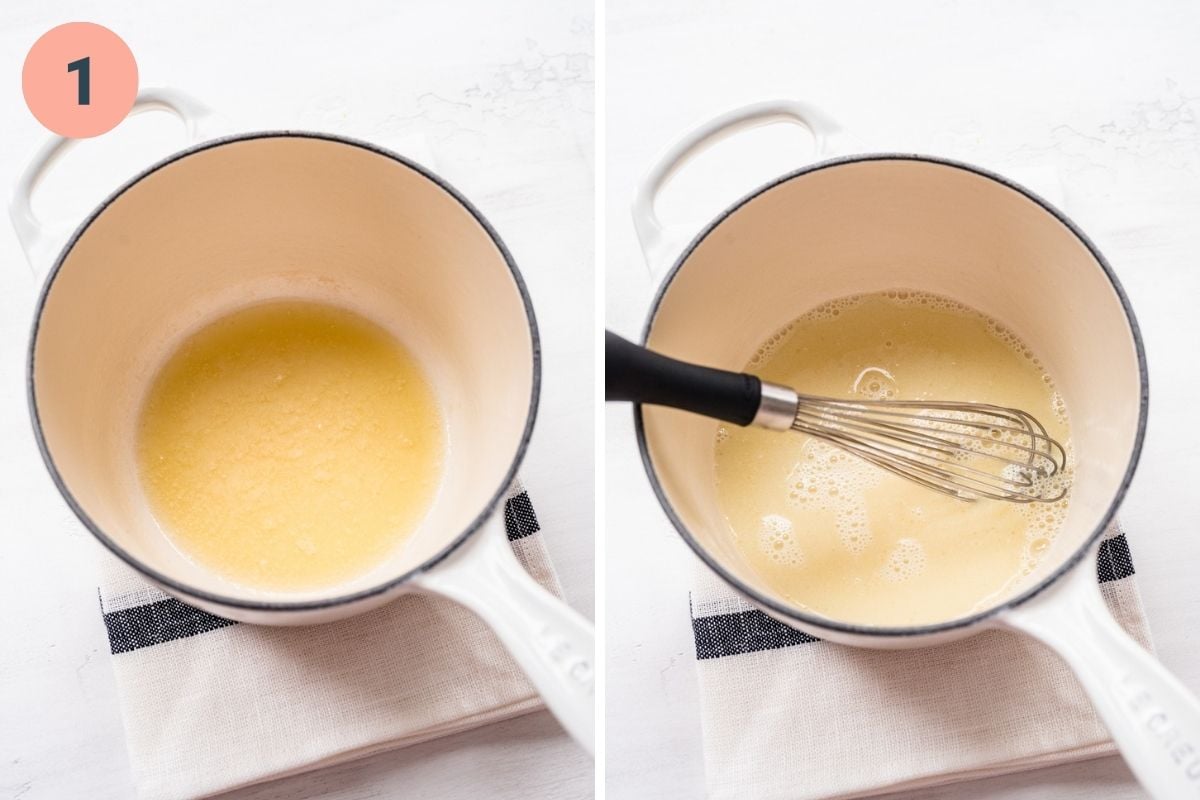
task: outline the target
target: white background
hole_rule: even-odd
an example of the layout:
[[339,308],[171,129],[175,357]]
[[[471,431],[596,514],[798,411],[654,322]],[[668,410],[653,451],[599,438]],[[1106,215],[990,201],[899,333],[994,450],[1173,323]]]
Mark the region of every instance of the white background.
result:
[[[1200,456],[1194,409],[1200,394],[1196,350],[1200,337],[1200,55],[1200,6],[1186,2],[748,2],[744,0],[610,0],[606,26],[607,325],[629,337],[639,335],[656,281],[647,274],[627,212],[635,184],[663,148],[691,127],[733,106],[778,97],[811,100],[840,120],[868,149],[911,151],[954,157],[1005,172],[1041,167],[1058,170],[1070,215],[1096,241],[1122,279],[1141,322],[1150,364],[1151,406],[1149,433],[1139,472],[1122,511],[1159,656],[1189,687],[1200,692],[1200,585],[1195,576],[1200,557]],[[661,515],[637,458],[629,408],[607,408],[607,789],[609,798],[696,798],[703,794],[700,720],[687,599],[693,557]],[[676,181],[662,204],[663,217],[697,227],[738,196],[804,160],[807,145],[791,126],[746,133],[747,147],[728,142]],[[1142,797],[1121,761],[1107,759],[919,793],[922,798]]]
[[[570,602],[589,616],[593,615],[593,333],[593,25],[589,0],[413,3],[378,2],[195,3],[10,0],[0,5],[0,191],[6,194],[45,133],[27,111],[20,95],[20,72],[25,53],[41,33],[62,22],[84,20],[105,24],[124,38],[138,59],[142,86],[169,85],[189,92],[226,115],[237,130],[290,127],[331,131],[397,147],[414,135],[425,136],[439,172],[475,203],[503,237],[527,280],[537,313],[544,351],[544,388],[536,431],[523,474]],[[71,517],[41,466],[30,431],[23,378],[28,329],[37,286],[5,218],[0,224],[0,512],[0,799],[129,798],[133,793],[93,572],[98,547]],[[240,798],[337,798],[418,797],[578,798],[592,796],[592,766],[544,711],[487,728],[235,795]],[[47,180],[34,208],[48,219],[77,220],[120,181],[182,145],[179,125],[163,115],[146,115],[74,150]]]

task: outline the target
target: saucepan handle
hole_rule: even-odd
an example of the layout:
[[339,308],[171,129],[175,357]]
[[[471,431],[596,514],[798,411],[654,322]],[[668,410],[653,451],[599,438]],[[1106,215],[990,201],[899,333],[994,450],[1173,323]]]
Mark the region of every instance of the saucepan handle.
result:
[[741,130],[782,121],[800,125],[811,132],[814,142],[813,150],[807,161],[816,160],[850,151],[850,145],[841,127],[825,112],[810,104],[792,100],[770,100],[736,108],[707,121],[686,134],[664,152],[642,180],[637,188],[632,208],[633,222],[652,278],[658,279],[696,230],[665,227],[658,218],[655,205],[660,189],[692,158],[713,144]]
[[1109,612],[1100,593],[1094,569],[1096,551],[1034,599],[1008,612],[1001,622],[1012,628],[1030,634],[1057,651],[1075,672],[1132,771],[1147,791],[1155,798],[1192,798],[1200,796],[1200,701],[1122,629]]
[[484,527],[441,562],[417,579],[419,587],[449,597],[478,614],[493,630],[531,680],[548,707],[571,736],[590,754],[594,755],[595,727],[594,690],[594,630],[591,623],[541,586],[523,569],[507,539],[502,514],[498,512]]
[[[54,134],[43,143],[18,180],[9,205],[9,213],[18,238],[36,278],[44,276],[70,230],[45,224],[34,215],[31,204],[32,193],[54,163],[78,140]],[[187,142],[191,144],[213,137],[217,119],[211,110],[186,94],[166,88],[143,89],[138,95],[128,116],[151,110],[165,110],[179,117],[185,123]]]

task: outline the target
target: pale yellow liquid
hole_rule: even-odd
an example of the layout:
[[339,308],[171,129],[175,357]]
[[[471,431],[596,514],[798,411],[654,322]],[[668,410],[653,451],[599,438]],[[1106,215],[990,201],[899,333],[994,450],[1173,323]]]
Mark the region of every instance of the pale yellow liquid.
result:
[[141,482],[155,517],[179,550],[200,564],[239,584],[277,590],[314,588],[345,580],[378,564],[404,542],[427,512],[439,483],[444,445],[443,425],[434,394],[415,359],[385,330],[355,313],[310,301],[279,301],[246,308],[219,319],[193,334],[173,353],[152,382],[139,419],[136,452]]
[[[991,500],[962,502],[889,473],[804,434],[729,426],[718,429],[714,460],[718,497],[739,551],[772,590],[798,606],[842,622],[883,625],[923,624],[951,619],[991,605],[1034,568],[1061,525],[1069,500],[1023,505]],[[979,401],[1023,409],[1033,414],[1070,453],[1067,410],[1037,356],[1001,325],[952,301],[925,294],[898,291],[838,300],[804,315],[771,338],[747,365],[747,371],[805,393],[842,398]]]

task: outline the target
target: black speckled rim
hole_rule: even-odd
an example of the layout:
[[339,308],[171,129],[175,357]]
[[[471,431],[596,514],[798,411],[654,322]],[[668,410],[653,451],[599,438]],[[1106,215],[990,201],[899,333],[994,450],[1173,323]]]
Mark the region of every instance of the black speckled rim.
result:
[[[541,354],[539,334],[530,296],[524,281],[506,246],[487,220],[466,198],[444,179],[418,164],[389,150],[361,140],[325,133],[289,130],[274,130],[234,135],[206,141],[168,156],[129,180],[92,211],[73,233],[57,258],[45,281],[36,305],[28,351],[26,376],[28,400],[37,446],[56,486],[75,515],[108,550],[134,569],[177,594],[232,608],[260,611],[298,612],[325,609],[352,603],[389,592],[435,566],[459,547],[496,513],[526,453],[537,413],[541,380]],[[175,162],[204,151],[239,142],[272,138],[315,139],[366,150],[418,173],[455,199],[484,229],[507,265],[524,306],[531,339],[532,370],[530,400],[522,436],[509,468],[485,506],[471,522],[435,555],[411,570],[375,586],[353,593],[320,599],[297,601],[258,601],[226,596],[198,589],[150,567],[129,553],[110,537],[89,516],[69,490],[49,451],[40,422],[34,378],[36,345],[42,313],[59,271],[77,242],[95,220],[118,198],[146,177]]]
[[832,631],[881,639],[891,637],[919,637],[969,627],[990,619],[1036,596],[1076,565],[1102,535],[1125,496],[1139,460],[1145,436],[1149,397],[1147,365],[1141,333],[1128,297],[1111,267],[1096,247],[1066,215],[1029,190],[1000,175],[973,165],[945,158],[905,153],[879,153],[857,155],[821,161],[789,173],[760,187],[729,207],[703,229],[684,250],[662,282],[653,300],[642,335],[643,344],[647,342],[661,304],[673,281],[697,247],[723,222],[752,200],[789,181],[808,174],[850,164],[879,161],[915,161],[933,164],[969,172],[1020,193],[1057,219],[1085,246],[1109,280],[1124,310],[1137,355],[1140,384],[1140,404],[1137,430],[1127,466],[1119,487],[1092,534],[1049,575],[1031,588],[1007,601],[980,612],[941,623],[917,626],[891,627],[854,625],[807,613],[757,591],[729,571],[697,541],[673,508],[658,478],[647,444],[641,407],[634,405],[634,422],[642,461],[656,496],[670,521],[694,553],[711,569],[742,594],[785,621],[792,621],[809,631]]

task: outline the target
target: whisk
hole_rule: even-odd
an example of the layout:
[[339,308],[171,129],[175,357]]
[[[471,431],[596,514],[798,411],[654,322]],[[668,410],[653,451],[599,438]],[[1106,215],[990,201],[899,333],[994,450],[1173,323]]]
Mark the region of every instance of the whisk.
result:
[[823,440],[881,468],[934,490],[967,501],[992,499],[1019,503],[1050,502],[1063,498],[1066,491],[1061,479],[1066,459],[1064,449],[1035,417],[1023,410],[976,402],[940,402],[856,399],[846,400],[800,394],[792,388],[763,381],[756,376],[705,367],[673,359],[636,345],[611,332],[606,332],[606,399],[669,406],[738,424],[801,432]]

